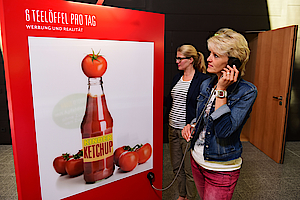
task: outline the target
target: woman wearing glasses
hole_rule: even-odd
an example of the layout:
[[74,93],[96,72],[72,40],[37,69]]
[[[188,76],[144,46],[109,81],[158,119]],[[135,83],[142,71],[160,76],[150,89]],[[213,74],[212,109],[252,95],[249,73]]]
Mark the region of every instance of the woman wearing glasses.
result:
[[[241,152],[242,154],[242,144],[240,140],[240,134],[244,125],[250,114],[257,95],[257,90],[254,85],[240,78],[244,73],[246,64],[249,58],[250,51],[246,39],[240,34],[230,29],[220,29],[215,35],[208,39],[207,43],[210,54],[207,59],[208,63],[207,72],[217,75],[204,81],[200,87],[200,94],[198,98],[197,109],[197,118],[190,123],[196,125],[195,132],[189,123],[183,128],[182,135],[188,142],[191,138],[191,162],[194,180],[199,194],[202,200],[231,200],[239,176],[242,163]],[[235,66],[231,67],[226,64],[233,58],[237,58],[241,65],[239,71]]]
[[[171,161],[174,174],[177,173],[185,151],[187,143],[181,134],[182,128],[196,116],[196,111],[197,97],[199,94],[199,88],[201,83],[208,77],[205,73],[206,69],[203,55],[199,52],[191,45],[183,45],[177,48],[177,55],[175,59],[180,73],[174,77],[168,97],[166,102],[167,106],[167,112],[169,127],[169,142]],[[177,181],[178,183],[179,196],[178,200],[182,200],[187,199],[191,200],[195,198],[197,194],[197,192],[192,174],[189,156],[186,156],[182,167],[179,172]]]

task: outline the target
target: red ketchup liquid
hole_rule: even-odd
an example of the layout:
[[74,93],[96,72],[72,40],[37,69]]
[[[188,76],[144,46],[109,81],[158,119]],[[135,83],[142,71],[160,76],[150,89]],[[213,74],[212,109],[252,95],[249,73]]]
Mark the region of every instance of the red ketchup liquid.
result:
[[105,96],[103,92],[102,83],[100,79],[93,78],[89,78],[89,91],[87,97],[87,101],[85,114],[83,120],[81,124],[81,128],[83,149],[84,171],[84,178],[87,183],[93,183],[100,180],[107,178],[112,175],[114,171],[113,150],[113,138],[112,134],[113,124],[113,120],[107,106]]

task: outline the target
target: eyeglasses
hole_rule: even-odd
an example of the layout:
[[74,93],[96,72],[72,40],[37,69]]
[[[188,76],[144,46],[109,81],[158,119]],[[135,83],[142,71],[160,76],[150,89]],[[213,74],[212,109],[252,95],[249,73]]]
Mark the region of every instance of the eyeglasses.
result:
[[178,60],[180,62],[184,59],[190,59],[192,57],[175,57],[175,61],[177,62]]

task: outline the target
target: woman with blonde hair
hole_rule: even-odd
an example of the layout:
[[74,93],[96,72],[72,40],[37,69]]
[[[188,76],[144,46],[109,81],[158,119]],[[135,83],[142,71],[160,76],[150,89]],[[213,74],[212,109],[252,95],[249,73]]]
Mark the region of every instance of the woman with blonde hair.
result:
[[169,141],[171,161],[174,174],[179,173],[177,181],[178,184],[179,196],[178,200],[182,200],[187,199],[191,200],[195,198],[197,194],[197,191],[193,179],[189,156],[186,156],[182,167],[179,172],[178,172],[186,147],[187,143],[181,135],[182,128],[196,116],[196,111],[197,97],[199,94],[199,88],[201,83],[208,77],[205,73],[206,69],[203,54],[197,51],[193,45],[183,45],[179,47],[178,46],[175,60],[180,71],[177,75],[174,76],[170,91],[166,101],[167,109],[167,114],[169,126]]
[[[245,71],[245,66],[249,58],[250,51],[246,39],[239,33],[227,28],[219,30],[215,35],[208,39],[207,43],[210,54],[206,61],[208,61],[207,72],[216,75],[204,81],[200,87],[200,94],[197,100],[197,118],[193,119],[182,129],[182,135],[187,141],[191,141],[191,163],[193,175],[198,192],[202,200],[231,200],[239,176],[242,163],[241,152],[242,154],[242,144],[240,140],[240,135],[243,127],[250,114],[257,95],[257,89],[253,84],[242,79],[240,75],[243,75]],[[235,60],[235,65],[228,65],[233,60]]]

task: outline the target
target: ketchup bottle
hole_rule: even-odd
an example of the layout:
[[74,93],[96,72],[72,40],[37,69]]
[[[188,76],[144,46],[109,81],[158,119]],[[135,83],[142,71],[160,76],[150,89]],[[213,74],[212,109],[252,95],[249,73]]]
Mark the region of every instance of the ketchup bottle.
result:
[[98,78],[88,78],[88,90],[86,108],[85,114],[81,126],[82,139],[83,151],[84,173],[84,178],[87,183],[93,183],[99,180],[104,179],[112,175],[114,171],[113,150],[113,137],[112,132],[113,124],[113,120],[107,106],[103,88],[102,76]]

